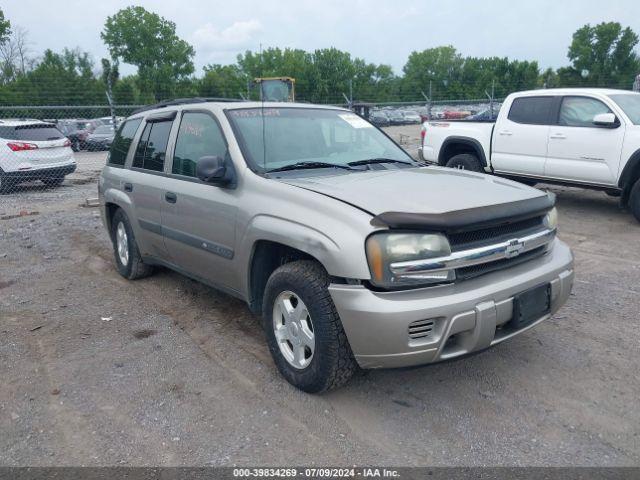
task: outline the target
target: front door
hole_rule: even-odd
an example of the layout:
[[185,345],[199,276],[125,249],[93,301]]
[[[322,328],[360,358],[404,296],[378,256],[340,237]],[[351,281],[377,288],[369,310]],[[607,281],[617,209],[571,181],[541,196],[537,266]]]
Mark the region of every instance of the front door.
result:
[[567,96],[562,99],[557,125],[552,126],[549,131],[548,152],[545,167],[545,177],[563,180],[577,181],[591,184],[610,185],[616,184],[624,135],[624,127],[610,128],[599,127],[593,124],[594,115],[605,113],[614,113],[601,100],[583,96]]
[[162,212],[162,229],[166,248],[174,264],[187,273],[222,287],[237,289],[237,285],[233,285],[232,262],[235,255],[235,230],[237,206],[236,190],[224,188],[204,183],[196,178],[196,164],[198,159],[204,156],[219,156],[224,158],[229,155],[226,141],[218,123],[212,113],[204,111],[183,111],[176,139],[170,177],[170,187],[164,193]]

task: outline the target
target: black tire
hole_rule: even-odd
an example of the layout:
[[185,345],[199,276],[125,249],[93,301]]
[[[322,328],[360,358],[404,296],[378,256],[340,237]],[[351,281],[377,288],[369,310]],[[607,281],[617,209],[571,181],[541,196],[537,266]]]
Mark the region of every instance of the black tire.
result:
[[76,139],[71,142],[71,147],[74,152],[78,152],[81,150],[81,146],[80,141]]
[[64,177],[60,177],[56,178],[50,178],[42,179],[42,182],[48,187],[55,187],[59,186],[63,183],[64,179]]
[[0,194],[7,194],[12,193],[12,192],[15,188],[17,184],[15,180],[8,178],[0,174]]
[[[118,272],[125,278],[132,280],[143,278],[153,273],[153,267],[144,263],[141,257],[135,238],[134,234],[127,216],[123,210],[118,209],[113,216],[111,223],[111,235],[116,265]],[[126,264],[121,260],[118,250],[117,231],[121,223],[127,235],[127,244],[128,258]]]
[[467,170],[477,172],[483,172],[483,169],[480,160],[473,154],[464,153],[466,154],[459,154],[452,157],[446,162],[446,167]]
[[[321,265],[314,261],[303,260],[285,264],[274,271],[267,282],[263,302],[263,325],[271,354],[279,371],[288,382],[303,391],[310,393],[318,393],[341,386],[348,382],[358,368],[339,317],[328,290],[329,276]],[[292,366],[283,355],[277,342],[274,330],[274,304],[280,293],[291,291],[300,298],[306,306],[313,325],[313,332],[315,339],[315,348],[309,365],[302,369]]]
[[636,219],[640,222],[640,178],[635,183],[630,192],[628,205],[632,213]]
[[620,190],[605,190],[605,194],[608,196],[615,198],[618,198],[622,196],[622,191]]

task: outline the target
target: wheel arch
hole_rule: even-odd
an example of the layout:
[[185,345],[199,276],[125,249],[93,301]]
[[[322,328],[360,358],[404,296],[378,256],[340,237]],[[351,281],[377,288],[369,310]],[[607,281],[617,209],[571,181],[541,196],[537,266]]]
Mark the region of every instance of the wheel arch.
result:
[[631,155],[625,165],[619,178],[618,185],[622,192],[621,200],[625,205],[628,201],[630,192],[633,186],[640,178],[640,148]]
[[249,262],[247,287],[248,291],[247,298],[250,310],[257,315],[261,314],[262,310],[262,303],[266,285],[269,278],[274,271],[281,266],[294,261],[303,260],[309,260],[314,261],[327,270],[319,260],[312,255],[300,249],[287,244],[271,240],[261,239],[254,242]]
[[470,137],[452,136],[454,137],[448,137],[442,144],[438,157],[438,165],[442,166],[446,165],[447,161],[454,156],[463,153],[471,153],[476,155],[480,161],[483,168],[487,166],[486,156],[483,148],[479,141]]

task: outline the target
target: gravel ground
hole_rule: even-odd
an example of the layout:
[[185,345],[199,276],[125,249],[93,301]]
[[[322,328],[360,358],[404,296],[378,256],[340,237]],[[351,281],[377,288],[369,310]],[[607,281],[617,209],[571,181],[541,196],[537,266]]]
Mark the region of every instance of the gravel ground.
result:
[[[568,304],[552,319],[516,338],[470,358],[420,368],[369,372],[358,376],[345,388],[318,397],[300,393],[282,380],[271,361],[258,322],[243,303],[164,269],[152,278],[127,283],[114,270],[110,244],[95,208],[82,208],[85,197],[96,197],[95,172],[103,154],[80,154],[81,169],[59,189],[30,186],[0,200],[0,465],[350,465],[354,464],[415,465],[575,465],[640,466],[639,294],[640,262],[640,225],[603,193],[556,187],[561,224],[560,236],[572,246],[576,257],[576,284]],[[397,127],[389,130],[408,147],[417,144],[417,127]]]

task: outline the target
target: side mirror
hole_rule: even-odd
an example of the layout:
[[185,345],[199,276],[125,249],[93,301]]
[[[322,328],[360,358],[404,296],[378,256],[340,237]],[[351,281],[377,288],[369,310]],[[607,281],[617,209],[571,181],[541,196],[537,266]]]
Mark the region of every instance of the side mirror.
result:
[[616,128],[620,125],[619,121],[616,116],[612,113],[602,113],[594,116],[592,123],[597,126],[607,128]]
[[227,169],[223,158],[219,156],[203,156],[196,162],[196,174],[197,178],[206,183],[219,184],[223,183]]

